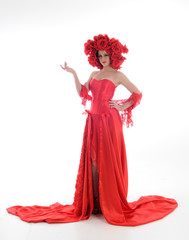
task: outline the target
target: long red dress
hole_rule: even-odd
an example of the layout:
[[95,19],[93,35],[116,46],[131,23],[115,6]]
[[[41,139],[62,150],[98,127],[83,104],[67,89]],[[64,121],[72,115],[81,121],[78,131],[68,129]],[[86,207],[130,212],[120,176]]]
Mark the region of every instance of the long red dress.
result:
[[119,113],[115,108],[111,108],[108,101],[113,98],[116,87],[114,83],[107,79],[100,80],[92,79],[89,86],[92,93],[92,98],[87,94],[85,85],[82,85],[83,103],[85,106],[86,100],[92,100],[90,110],[85,110],[87,116],[84,130],[80,161],[75,187],[74,202],[70,205],[63,205],[58,202],[49,206],[13,206],[6,209],[10,213],[19,216],[23,221],[32,222],[40,222],[45,221],[48,223],[63,223],[74,222],[88,219],[93,212],[94,205],[93,198],[92,172],[91,165],[91,159],[95,162],[98,170],[99,178],[99,200],[102,213],[107,222],[114,225],[131,226],[135,226],[145,224],[162,218],[174,211],[179,204],[172,198],[166,198],[162,196],[154,195],[142,196],[137,201],[131,202],[127,202],[128,186],[128,175],[126,151],[123,133],[123,123]]

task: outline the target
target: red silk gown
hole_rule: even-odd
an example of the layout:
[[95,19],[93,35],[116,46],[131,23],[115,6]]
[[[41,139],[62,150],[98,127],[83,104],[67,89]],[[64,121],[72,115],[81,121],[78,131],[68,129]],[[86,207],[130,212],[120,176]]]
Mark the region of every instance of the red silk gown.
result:
[[[92,98],[88,93],[87,89],[84,84],[80,93],[82,100],[82,104],[85,106],[87,100],[91,100],[91,106],[90,110],[84,110],[87,115],[83,138],[80,160],[75,187],[74,202],[70,205],[63,205],[58,202],[49,206],[13,206],[6,209],[10,213],[19,216],[21,220],[28,222],[40,222],[45,221],[48,223],[63,223],[74,222],[88,219],[93,212],[94,205],[93,194],[92,166],[91,159],[96,163],[99,176],[99,199],[101,212],[106,220],[109,224],[127,226],[135,226],[145,224],[162,218],[169,214],[177,208],[178,204],[174,199],[156,195],[149,195],[140,197],[137,201],[131,202],[127,202],[128,186],[128,175],[126,151],[122,127],[123,127],[122,119],[119,113],[115,108],[111,108],[108,101],[113,98],[116,87],[114,83],[107,79],[100,80],[92,79],[89,85],[92,94]],[[132,122],[131,118],[131,112],[127,111],[128,120],[127,123]],[[135,101],[136,106],[140,101]]]

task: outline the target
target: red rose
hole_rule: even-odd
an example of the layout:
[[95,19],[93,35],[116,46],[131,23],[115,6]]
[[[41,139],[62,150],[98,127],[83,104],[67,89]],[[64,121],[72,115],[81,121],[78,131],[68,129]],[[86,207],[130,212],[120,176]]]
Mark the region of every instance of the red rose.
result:
[[123,53],[128,53],[129,50],[128,49],[126,45],[124,45],[123,48]]
[[101,34],[97,35],[99,36],[94,36],[94,41],[98,42],[97,41],[99,40],[104,38],[105,37]]
[[99,50],[104,50],[106,47],[108,43],[106,39],[101,39],[97,41],[97,46]]
[[114,51],[113,50],[111,58],[113,60],[118,58],[116,57],[118,57],[116,52]]
[[112,51],[116,53],[117,55],[121,55],[122,51],[122,46],[118,44],[113,44],[112,47]]
[[92,45],[93,41],[92,40],[88,40],[84,45],[84,49],[85,47],[84,51],[87,56],[92,50]]

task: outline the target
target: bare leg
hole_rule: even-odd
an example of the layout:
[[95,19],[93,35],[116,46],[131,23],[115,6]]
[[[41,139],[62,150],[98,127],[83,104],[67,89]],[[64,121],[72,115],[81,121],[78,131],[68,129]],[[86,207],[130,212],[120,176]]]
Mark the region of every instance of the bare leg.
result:
[[95,163],[91,158],[92,168],[92,172],[93,186],[93,190],[94,204],[94,208],[93,213],[97,214],[98,213],[100,212],[101,213],[99,201],[99,177],[96,164]]
[[91,159],[92,163],[92,171],[93,185],[93,191],[94,197],[98,197],[99,194],[98,187],[99,175],[98,177],[97,167],[94,161]]

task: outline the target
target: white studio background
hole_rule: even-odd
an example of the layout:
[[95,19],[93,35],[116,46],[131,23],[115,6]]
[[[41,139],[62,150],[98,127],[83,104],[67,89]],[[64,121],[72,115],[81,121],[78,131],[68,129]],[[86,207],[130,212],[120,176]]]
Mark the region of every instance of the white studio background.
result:
[[[157,194],[178,199],[189,195],[184,189],[188,186],[186,177],[189,155],[187,150],[189,126],[188,105],[188,87],[189,75],[188,71],[189,41],[188,31],[189,13],[189,3],[183,0],[133,1],[123,0],[111,1],[37,0],[30,1],[18,0],[0,0],[0,125],[0,204],[8,207],[14,205],[48,205],[57,202],[64,204],[72,203],[75,190],[75,184],[79,163],[86,116],[81,114],[84,110],[76,90],[73,76],[61,69],[60,65],[67,61],[68,65],[75,69],[82,84],[87,81],[91,72],[98,69],[90,66],[84,53],[84,43],[88,40],[101,33],[118,39],[129,48],[129,53],[124,55],[127,59],[122,66],[121,70],[143,93],[143,98],[140,105],[133,111],[134,126],[128,129],[124,126],[124,132],[128,159],[129,173],[129,201],[133,201],[142,195]],[[115,99],[126,98],[131,94],[121,86],[116,89]]]

